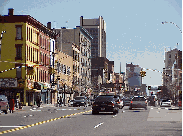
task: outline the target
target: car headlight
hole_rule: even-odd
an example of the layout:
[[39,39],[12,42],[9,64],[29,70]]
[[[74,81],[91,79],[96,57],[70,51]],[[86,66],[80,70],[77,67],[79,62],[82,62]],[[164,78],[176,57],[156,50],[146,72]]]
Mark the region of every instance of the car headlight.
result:
[[80,102],[83,103],[85,102]]

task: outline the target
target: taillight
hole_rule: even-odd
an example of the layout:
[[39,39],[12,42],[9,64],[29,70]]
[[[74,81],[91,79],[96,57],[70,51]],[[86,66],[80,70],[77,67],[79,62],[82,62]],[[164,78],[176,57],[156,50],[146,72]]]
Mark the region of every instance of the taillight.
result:
[[107,105],[109,106],[114,106],[114,104],[112,102]]
[[121,102],[116,102],[119,104]]
[[133,101],[130,102],[133,103]]
[[98,106],[98,104],[93,104],[93,106]]

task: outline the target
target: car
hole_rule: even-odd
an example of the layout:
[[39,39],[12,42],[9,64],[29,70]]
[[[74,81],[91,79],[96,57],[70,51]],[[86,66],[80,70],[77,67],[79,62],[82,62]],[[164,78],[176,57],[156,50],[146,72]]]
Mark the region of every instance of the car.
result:
[[7,98],[5,95],[0,95],[0,110],[4,112],[6,115],[8,112],[9,106]]
[[171,100],[167,99],[163,99],[160,103],[160,107],[171,107]]
[[178,105],[179,109],[182,109],[182,100],[179,100]]
[[78,96],[74,99],[73,103],[73,107],[81,106],[88,107],[88,102],[85,96]]
[[122,99],[123,101],[123,106],[130,106],[131,99],[127,97],[126,97]]
[[68,104],[69,107],[72,107],[73,105],[74,100],[70,100]]
[[130,107],[129,105],[129,110],[132,110],[134,108],[145,108],[143,109],[147,110],[147,101],[145,97],[143,96],[134,96],[131,100]]
[[119,107],[117,103],[114,98],[114,96],[108,95],[99,95],[95,100],[92,106],[92,114],[98,114],[100,112],[113,112],[113,114],[114,114],[118,113],[119,109]]

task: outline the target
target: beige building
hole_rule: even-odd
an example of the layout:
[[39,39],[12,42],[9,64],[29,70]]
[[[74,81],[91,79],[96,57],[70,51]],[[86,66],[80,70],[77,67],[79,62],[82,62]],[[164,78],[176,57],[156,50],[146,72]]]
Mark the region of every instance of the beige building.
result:
[[182,51],[181,51],[176,48],[175,49],[168,51],[165,52],[165,58],[164,62],[165,64],[165,68],[163,70],[163,86],[165,86],[169,94],[170,94],[173,99],[177,97],[178,97],[179,94],[182,93]]
[[79,47],[80,52],[79,56],[78,60],[79,58],[79,88],[78,93],[79,91],[80,95],[83,95],[88,92],[88,91],[91,86],[91,62],[90,58],[91,54],[91,43],[92,37],[88,32],[87,30],[82,27],[78,26],[75,27],[77,28],[71,29],[67,29],[64,27],[60,29],[52,29],[56,32],[60,34],[60,37],[56,39],[57,43],[57,49],[73,57],[76,54],[73,54],[73,44],[78,45]]
[[[56,68],[55,74],[55,78],[57,82],[57,87],[56,85],[57,89],[56,89],[58,92],[56,98],[57,96],[57,98],[61,96],[63,103],[65,99],[65,104],[67,104],[69,99],[70,100],[73,99],[73,88],[72,84],[73,78],[73,58],[70,56],[58,50],[54,51],[56,52],[55,59],[55,70]],[[55,102],[56,104],[56,101]]]

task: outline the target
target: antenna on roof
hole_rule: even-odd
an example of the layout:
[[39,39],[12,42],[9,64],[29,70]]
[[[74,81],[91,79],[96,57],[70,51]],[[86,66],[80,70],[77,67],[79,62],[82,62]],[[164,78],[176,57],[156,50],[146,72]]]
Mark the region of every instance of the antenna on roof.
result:
[[56,28],[56,21],[54,21],[54,28]]
[[66,28],[68,28],[68,21],[66,21]]

